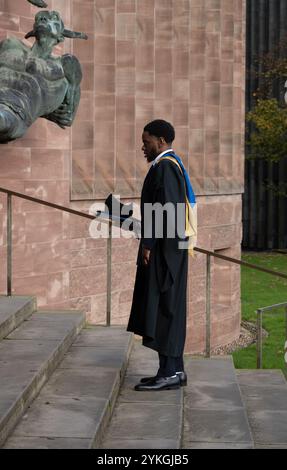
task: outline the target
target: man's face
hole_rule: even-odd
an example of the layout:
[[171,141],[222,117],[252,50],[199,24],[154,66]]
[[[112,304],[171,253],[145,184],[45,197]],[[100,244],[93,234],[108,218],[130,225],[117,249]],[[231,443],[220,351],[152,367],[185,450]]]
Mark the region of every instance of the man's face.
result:
[[157,137],[149,134],[149,132],[144,131],[142,136],[143,144],[142,149],[144,153],[144,155],[148,162],[150,162],[154,160],[161,152],[161,143],[160,138]]

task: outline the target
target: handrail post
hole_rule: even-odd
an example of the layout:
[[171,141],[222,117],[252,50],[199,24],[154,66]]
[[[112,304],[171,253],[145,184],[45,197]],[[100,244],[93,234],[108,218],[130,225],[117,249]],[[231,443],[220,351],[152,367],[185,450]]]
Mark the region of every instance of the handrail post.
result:
[[210,359],[211,353],[211,319],[210,312],[211,290],[211,257],[208,253],[207,255],[206,272],[206,357]]
[[262,369],[262,319],[263,313],[261,309],[258,309],[257,312],[257,369]]
[[11,296],[12,294],[12,195],[8,193],[7,196],[7,296]]
[[106,326],[110,326],[111,324],[111,297],[112,265],[112,221],[110,220],[108,224],[109,229],[107,243],[107,303],[106,322]]

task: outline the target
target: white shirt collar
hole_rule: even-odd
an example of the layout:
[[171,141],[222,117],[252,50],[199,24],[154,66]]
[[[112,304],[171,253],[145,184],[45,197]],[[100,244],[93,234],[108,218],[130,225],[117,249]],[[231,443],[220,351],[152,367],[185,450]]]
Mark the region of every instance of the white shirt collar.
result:
[[173,150],[172,148],[169,149],[163,152],[154,159],[156,160],[154,160],[152,165],[155,166],[158,162],[166,153],[170,153],[174,151]]

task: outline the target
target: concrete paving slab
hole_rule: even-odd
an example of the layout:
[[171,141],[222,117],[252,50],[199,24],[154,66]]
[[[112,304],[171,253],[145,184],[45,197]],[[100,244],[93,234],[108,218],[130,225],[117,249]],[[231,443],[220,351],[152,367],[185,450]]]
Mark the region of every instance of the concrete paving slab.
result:
[[243,408],[242,398],[237,383],[216,383],[212,384],[205,382],[194,381],[191,387],[186,387],[185,389],[186,403],[189,408],[213,410],[242,410]]
[[253,411],[267,410],[274,411],[287,411],[287,384],[285,385],[271,385],[267,385],[264,387],[249,386],[241,385],[241,390],[248,409],[250,409]]
[[8,444],[3,447],[5,449],[68,449],[89,449],[90,439],[59,438],[47,438],[43,437],[39,438],[31,437],[33,438],[21,437],[15,437],[9,439],[9,446]]
[[217,384],[222,383],[222,384],[233,383],[237,381],[234,367],[232,357],[227,355],[225,358],[195,359],[188,357],[185,360],[185,368],[190,382],[194,383],[197,382],[209,382],[210,384],[215,383]]
[[26,319],[29,318],[36,309],[36,299],[32,297],[22,296],[11,296],[13,297],[0,296],[0,340],[4,338],[9,335],[12,331]]
[[104,349],[102,350],[96,347],[95,348],[89,347],[78,347],[72,346],[62,362],[61,367],[66,369],[71,368],[78,368],[89,367],[93,366],[96,367],[100,367],[117,368],[121,366],[126,356],[126,351],[123,351],[122,348],[108,349]]
[[47,397],[43,396],[38,398],[33,405],[24,416],[14,432],[13,437],[55,437],[78,438],[87,438],[91,439],[94,435],[95,429],[101,420],[101,417],[108,402],[104,399],[85,397],[78,398],[60,397]]
[[[107,433],[107,439],[113,440],[116,439],[135,440],[147,438],[151,439],[158,438],[176,440],[181,432],[181,422],[179,418],[181,414],[181,407],[174,405],[168,405],[156,403],[145,403],[145,406],[141,406],[137,403],[119,403],[116,408],[112,419],[112,423]],[[163,393],[167,393],[170,391],[164,391]]]
[[186,442],[182,448],[185,449],[253,449],[254,447],[249,443],[241,443],[239,444],[227,442],[219,442],[221,443],[215,442]]
[[184,441],[189,443],[194,442],[223,442],[251,444],[252,442],[249,428],[244,411],[242,410],[226,410],[190,409],[186,406],[185,412]]
[[283,411],[273,411],[267,410],[253,411],[249,410],[248,415],[250,424],[256,445],[262,444],[273,445],[287,445],[287,412]]
[[[72,347],[73,352],[72,357],[68,357],[69,363],[67,369],[64,360],[52,376],[37,398],[23,417],[12,435],[5,444],[5,448],[17,448],[19,441],[23,442],[19,448],[89,448],[96,446],[110,418],[120,386],[120,381],[126,366],[128,353],[131,348],[132,334],[126,334],[124,343],[121,349],[117,348],[113,350],[107,348],[106,354],[98,348],[88,347]],[[112,336],[109,331],[107,345],[113,337],[122,336],[122,330],[115,329]],[[96,365],[96,360],[100,358],[101,367]]]
[[9,335],[9,340],[37,340],[41,337],[41,342],[53,340],[59,340],[68,333],[71,329],[71,322],[67,323],[65,319],[58,320],[54,322],[47,321],[37,318],[26,322],[16,329],[13,333]]
[[104,445],[102,449],[178,449],[178,443],[176,440],[164,439],[156,438],[158,439],[140,439],[128,440],[120,439],[106,440]]
[[156,392],[138,392],[134,391],[134,387],[144,375],[152,375],[158,370],[158,356],[156,352],[142,346],[139,341],[135,341],[122,387],[112,419],[106,434],[100,445],[101,448],[147,449],[179,449],[181,440],[182,431],[183,393],[182,388],[177,390],[167,390]]
[[255,449],[271,449],[269,450],[274,449],[287,449],[287,444],[285,445],[277,444],[279,445],[269,445],[265,444],[264,446],[264,444],[260,445],[261,444],[256,444],[255,447]]
[[109,398],[111,392],[120,380],[119,370],[111,368],[107,370],[105,368],[95,367],[94,368],[74,369],[58,369],[53,375],[45,387],[45,397],[50,396],[75,398],[86,397]]
[[43,340],[38,338],[38,341],[32,340],[14,340],[4,339],[0,344],[0,366],[3,364],[11,364],[11,367],[19,362],[34,363],[40,363],[49,355],[54,351],[59,342],[58,340],[41,341]]
[[125,333],[115,334],[111,337],[112,336],[105,333],[99,335],[98,330],[93,330],[85,329],[77,339],[73,345],[73,346],[78,347],[76,346],[85,347],[93,347],[109,349],[121,348],[127,344],[127,338],[129,335],[129,333]]
[[[32,334],[34,328],[38,328],[39,337],[31,339],[10,339],[11,335],[5,339],[0,344],[0,381],[2,386],[0,388],[0,399],[1,403],[6,403],[6,409],[3,407],[0,417],[0,446],[4,442],[28,406],[38,393],[62,358],[64,354],[74,339],[78,331],[82,326],[85,320],[84,314],[80,313],[74,312],[72,318],[66,317],[66,327],[60,329],[57,340],[51,339],[45,339],[45,335],[57,328],[58,324],[63,327],[63,320],[53,314],[53,321],[44,324],[46,328],[39,326],[40,322],[28,320],[18,328],[17,334],[21,335],[21,331],[23,331],[23,337],[28,334]],[[12,406],[9,405],[12,399]]]
[[254,385],[257,387],[266,387],[266,384],[271,385],[287,385],[287,382],[281,370],[270,370],[266,369],[262,370],[258,369],[252,369],[248,370],[242,369],[237,369],[236,372],[237,378],[240,385]]
[[134,345],[134,349],[132,354],[130,358],[129,365],[127,372],[128,375],[138,375],[142,377],[147,376],[153,376],[157,373],[159,365],[158,354],[154,351],[150,349],[145,347],[137,340]]

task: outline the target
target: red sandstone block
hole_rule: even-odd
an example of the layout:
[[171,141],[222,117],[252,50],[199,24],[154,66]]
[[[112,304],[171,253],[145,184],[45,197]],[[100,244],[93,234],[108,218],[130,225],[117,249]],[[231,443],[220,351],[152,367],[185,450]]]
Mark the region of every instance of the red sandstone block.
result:
[[[69,181],[36,181],[31,181],[24,183],[24,190],[25,194],[38,199],[57,204],[65,206],[69,205]],[[23,200],[22,210],[27,211],[36,211],[40,209],[38,203],[30,202]],[[51,210],[45,206],[41,206],[41,210]],[[56,209],[54,213],[59,212]]]
[[122,0],[119,2],[117,2],[117,12],[120,13],[134,13],[136,10],[136,4],[135,0]]
[[171,0],[155,0],[155,8],[158,10],[171,10],[173,5],[173,1]]
[[155,89],[155,87],[154,72],[143,72],[145,71],[138,72],[137,70],[136,77],[136,94],[138,97],[145,98],[153,98]]
[[221,0],[206,0],[205,6],[207,10],[216,10],[220,9],[221,5]]
[[97,38],[95,40],[92,35],[90,35],[88,41],[77,40],[73,42],[73,54],[78,58],[81,63],[84,62],[93,62],[94,58],[94,55],[96,47],[98,47]]
[[95,83],[98,85],[95,87],[95,91],[96,95],[106,94],[115,92],[115,66],[111,65],[95,65],[94,74]]
[[101,265],[106,265],[107,261],[107,251],[105,247],[101,248],[89,249],[74,250],[70,252],[70,262],[71,268],[84,267],[96,266]]
[[189,125],[190,129],[204,129],[204,110],[203,106],[199,106],[199,105],[196,107],[192,107],[190,108]]
[[95,118],[96,122],[110,121],[114,121],[115,111],[115,95],[104,94],[102,95],[96,95],[94,104],[94,108]]
[[117,66],[122,67],[133,67],[135,66],[136,54],[135,52],[136,48],[135,42],[131,40],[117,40],[116,43],[116,56]]
[[227,60],[232,61],[234,58],[234,41],[230,40],[230,38],[223,38],[222,36],[221,41],[221,59],[223,60]]
[[220,33],[213,33],[211,32],[206,34],[206,53],[207,57],[209,57],[218,58],[220,53],[221,40],[221,36]]
[[156,99],[160,99],[161,100],[165,99],[169,100],[172,95],[172,74],[156,74],[155,79],[155,95]]
[[154,44],[155,36],[155,23],[154,18],[150,16],[146,16],[138,15],[136,19],[136,35],[137,43],[142,44]]
[[185,100],[180,100],[182,101],[175,101],[174,104],[174,112],[173,110],[174,118],[174,125],[177,126],[187,126],[189,122],[189,102]]
[[47,180],[64,179],[64,158],[65,156],[63,150],[37,149],[31,149],[31,177],[34,181],[36,179],[38,180],[43,179]]
[[19,31],[19,26],[20,22],[19,20],[19,16],[14,14],[11,14],[4,12],[0,14],[0,29],[12,31]]
[[202,4],[198,7],[193,7],[192,5],[191,12],[191,18],[190,23],[191,27],[191,31],[201,30],[205,29],[206,15],[205,9],[203,7],[202,9]]
[[94,126],[92,121],[78,121],[74,123],[72,136],[73,150],[84,150],[93,148],[94,140]]
[[50,122],[47,122],[47,129],[46,127],[47,135],[47,141],[44,146],[44,147],[53,149],[62,150],[64,153],[65,150],[69,150],[71,146],[71,129],[67,128],[64,130],[59,127],[54,123]]
[[172,64],[173,66],[172,59],[172,50],[171,48],[167,48],[161,47],[163,48],[156,48],[155,51],[155,71],[157,74],[164,73],[164,74],[173,72],[172,71]]
[[136,21],[136,17],[135,13],[118,13],[116,17],[116,36],[118,40],[135,40],[137,35]]
[[115,64],[115,58],[116,44],[115,39],[114,37],[104,36],[99,36],[98,34],[96,41],[95,54],[94,58],[96,64],[101,65],[99,64],[111,65]]
[[74,30],[94,33],[94,2],[84,2],[77,0],[73,0],[73,26]]
[[107,277],[106,270],[105,266],[101,266],[97,268],[91,267],[86,268],[82,268],[75,270],[71,270],[69,274],[70,278],[69,291],[69,297],[83,297],[93,295],[101,294],[105,291],[106,287]]
[[134,262],[130,263],[128,263],[114,264],[112,268],[112,277],[113,289],[115,290],[132,289],[134,285],[134,283],[136,267]]
[[168,121],[169,122],[171,122],[173,118],[172,107],[171,109],[170,102],[167,100],[155,100],[154,105],[154,114],[155,116]]
[[133,124],[135,119],[135,97],[124,97],[120,96],[116,98],[116,118],[119,122],[124,123],[128,123]]
[[[41,242],[55,242],[61,239],[62,235],[62,214],[58,212],[53,211],[44,213],[40,212],[31,212],[26,214],[25,219],[25,223],[23,227],[25,238],[28,243]],[[19,219],[20,213],[17,218]]]
[[94,26],[95,34],[101,34],[115,36],[115,0],[112,0],[113,4],[113,7],[108,7],[108,3],[105,2],[105,0],[102,0],[99,4],[98,0],[95,5],[95,22]]
[[[199,77],[203,77],[205,74],[205,69],[206,65],[205,63],[206,59],[204,55],[202,54],[192,54],[190,57],[189,61],[190,67],[190,74],[192,78]],[[207,65],[209,68],[213,66],[213,64],[209,62],[208,60]],[[212,79],[208,78],[206,79],[210,80]]]
[[0,149],[0,155],[1,177],[3,179],[15,179],[19,180],[26,179],[30,177],[31,157],[31,153],[30,149],[26,148],[18,148],[11,146],[4,146],[2,145]]
[[[115,8],[116,2],[116,0],[96,0],[96,3],[97,7],[102,8]],[[87,0],[85,1],[89,1],[91,0]]]
[[153,17],[154,15],[155,4],[155,0],[145,0],[144,2],[142,1],[138,1],[137,4],[137,13],[140,15]]
[[205,127],[207,130],[214,131],[219,131],[220,123],[219,117],[220,118],[219,106],[213,106],[207,105],[205,108]]
[[221,79],[221,72],[223,75],[224,71],[225,70],[221,70],[221,61],[217,59],[211,58],[206,62],[206,69],[205,76],[207,81],[220,81]]
[[135,68],[133,67],[122,67],[124,68],[119,68],[117,69],[116,80],[116,91],[118,96],[134,96],[135,92],[136,74]]

